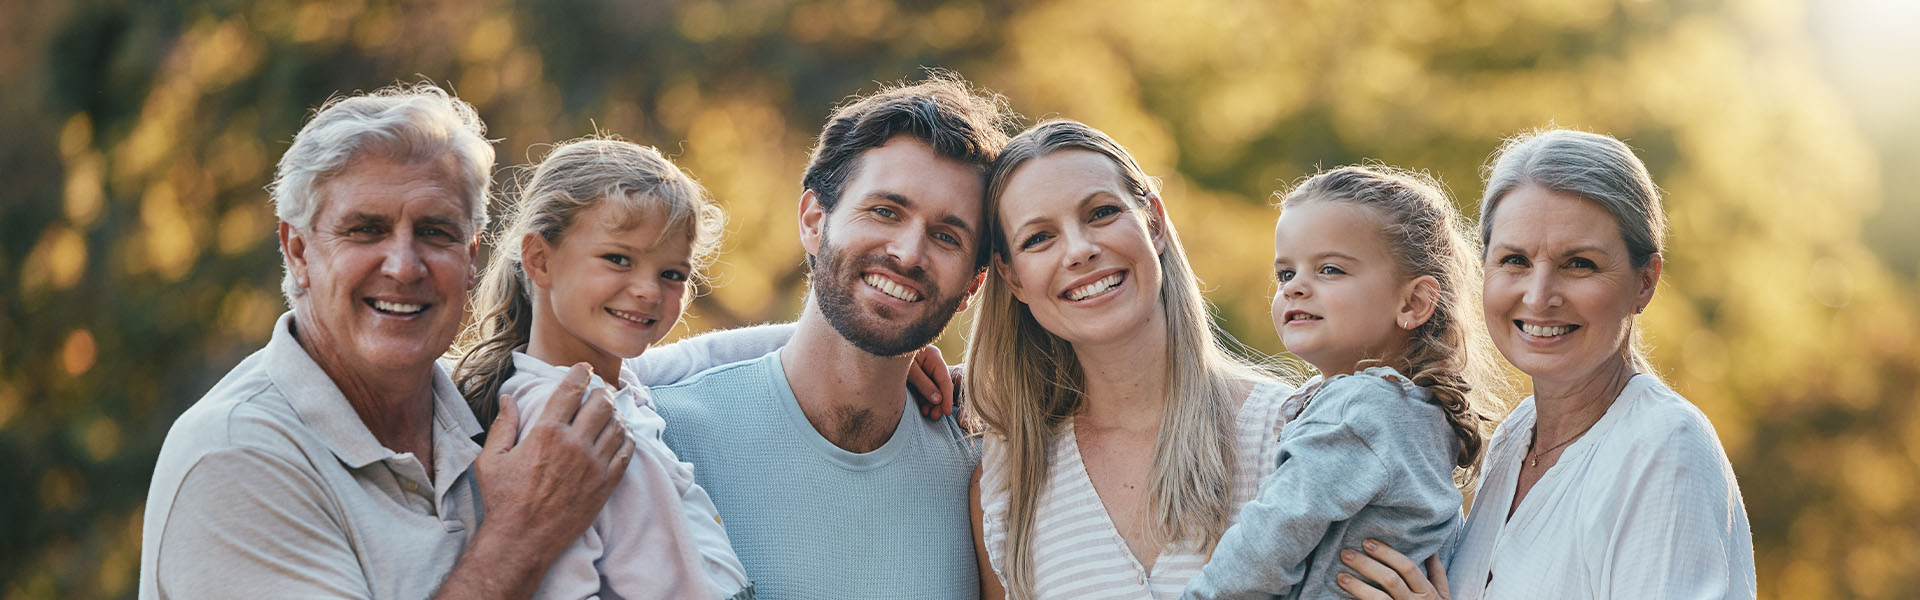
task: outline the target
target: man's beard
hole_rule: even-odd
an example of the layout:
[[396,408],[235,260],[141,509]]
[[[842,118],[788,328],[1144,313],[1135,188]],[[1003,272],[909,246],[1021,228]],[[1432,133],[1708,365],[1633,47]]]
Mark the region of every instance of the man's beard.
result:
[[[828,233],[823,230],[812,276],[812,290],[824,316],[839,334],[864,352],[887,357],[903,355],[925,346],[938,338],[957,311],[965,297],[964,293],[942,298],[939,288],[922,268],[903,269],[895,258],[882,254],[846,258],[830,243]],[[855,287],[866,285],[859,276],[874,265],[916,282],[926,292],[914,308],[926,311],[919,320],[900,326],[855,306]]]

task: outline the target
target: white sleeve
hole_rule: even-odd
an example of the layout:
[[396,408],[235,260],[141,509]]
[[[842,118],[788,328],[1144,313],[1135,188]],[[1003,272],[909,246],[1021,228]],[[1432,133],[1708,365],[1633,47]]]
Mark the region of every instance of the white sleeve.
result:
[[630,369],[648,386],[666,385],[680,381],[709,368],[759,357],[784,346],[794,333],[795,325],[790,323],[756,325],[709,332],[649,350],[637,357],[625,361],[624,368]]
[[1619,504],[1613,524],[1605,577],[1608,597],[1637,598],[1718,599],[1750,594],[1753,587],[1732,578],[1752,576],[1738,572],[1735,537],[1750,533],[1734,529],[1745,526],[1744,511],[1732,474],[1710,433],[1687,427],[1677,427],[1662,439],[1645,441],[1648,447],[1636,449],[1636,460],[1628,460],[1618,482]]

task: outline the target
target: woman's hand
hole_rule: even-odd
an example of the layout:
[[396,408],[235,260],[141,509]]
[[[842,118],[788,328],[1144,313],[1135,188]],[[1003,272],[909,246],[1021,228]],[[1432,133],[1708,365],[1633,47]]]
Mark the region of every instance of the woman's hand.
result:
[[1365,553],[1349,549],[1341,552],[1341,561],[1370,581],[1364,582],[1348,574],[1339,574],[1337,584],[1348,593],[1361,600],[1450,600],[1445,570],[1437,555],[1427,559],[1424,576],[1414,561],[1383,543],[1369,539],[1364,542]]
[[916,353],[908,375],[908,383],[923,416],[930,420],[937,420],[957,411],[959,402],[958,393],[961,383],[961,367],[948,367],[938,347],[933,345],[928,345]]

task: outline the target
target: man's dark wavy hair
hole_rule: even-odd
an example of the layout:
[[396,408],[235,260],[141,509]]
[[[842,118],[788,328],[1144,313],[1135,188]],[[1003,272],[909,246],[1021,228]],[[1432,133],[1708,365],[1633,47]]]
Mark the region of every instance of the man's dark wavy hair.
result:
[[[831,212],[839,202],[844,186],[858,170],[861,155],[898,135],[910,135],[926,142],[940,155],[972,166],[984,173],[1008,141],[1006,130],[1017,118],[1000,95],[977,89],[953,72],[929,68],[926,78],[916,83],[890,85],[873,94],[853,99],[833,110],[812,151],[802,182],[804,190],[813,191],[823,211]],[[982,239],[977,264],[984,264],[988,244]]]

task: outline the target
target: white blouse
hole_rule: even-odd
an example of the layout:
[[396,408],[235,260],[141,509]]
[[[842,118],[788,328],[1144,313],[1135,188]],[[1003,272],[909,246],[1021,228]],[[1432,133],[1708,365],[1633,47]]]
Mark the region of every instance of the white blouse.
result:
[[[1112,599],[1177,598],[1207,560],[1194,544],[1170,544],[1161,550],[1150,572],[1137,561],[1110,519],[1085,470],[1074,433],[1073,421],[1069,419],[1052,445],[1047,481],[1039,497],[1033,555],[1035,598],[1087,600]],[[1256,385],[1235,416],[1235,473],[1232,497],[1232,520],[1237,521],[1239,509],[1251,500],[1275,467],[1280,429],[1283,425],[1282,404],[1292,390],[1274,381]],[[1005,491],[1006,475],[997,468],[1006,449],[993,435],[987,435],[983,450],[981,489],[983,539],[993,571],[1005,583],[1008,496]]]
[[1635,375],[1607,411],[1584,436],[1569,445],[1508,518],[1537,415],[1534,398],[1526,398],[1495,432],[1482,466],[1482,480],[1462,540],[1448,566],[1448,580],[1455,600],[1563,598],[1755,598],[1756,588],[1751,530],[1735,475],[1710,421],[1694,406],[1650,374]]

